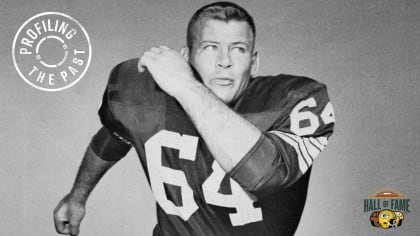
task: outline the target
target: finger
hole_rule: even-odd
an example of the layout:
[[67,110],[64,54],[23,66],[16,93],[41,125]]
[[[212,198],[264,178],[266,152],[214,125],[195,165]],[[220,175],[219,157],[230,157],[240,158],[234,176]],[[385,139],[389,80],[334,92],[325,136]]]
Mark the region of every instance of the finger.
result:
[[70,226],[67,222],[65,225],[65,229],[64,230],[66,235],[70,235]]
[[163,50],[161,51],[166,51],[171,50],[169,47],[165,46],[161,45],[163,46],[159,46],[159,49]]
[[66,224],[68,224],[68,220],[65,214],[60,209],[56,209],[54,212],[54,224],[57,232],[62,234],[67,233],[69,233],[69,231],[66,231]]
[[56,220],[54,222],[56,230],[58,233],[65,233],[65,222],[60,222]]
[[146,69],[147,68],[140,63],[138,63],[138,71],[141,73],[145,71]]
[[146,70],[146,66],[142,63],[144,63],[142,58],[139,58],[138,65],[137,64],[138,70],[140,73],[141,73],[145,71]]
[[73,236],[77,236],[79,233],[79,225],[70,225],[70,235]]
[[68,222],[55,222],[55,226],[57,233],[62,234],[66,234],[66,235],[70,234],[70,228]]
[[157,54],[160,54],[161,52],[161,48],[159,47],[160,48],[152,47],[149,51],[153,52]]
[[189,60],[188,49],[186,47],[182,47],[180,50],[180,53],[185,59],[186,60],[188,61]]
[[159,54],[160,53],[155,50],[152,50],[151,48],[151,50],[144,52],[143,57],[147,57],[151,59],[155,59]]
[[176,51],[166,46],[161,46],[158,48],[162,51],[160,51],[160,55],[162,55],[167,56],[169,52],[170,53],[177,53]]
[[[73,236],[77,236],[79,233],[79,229],[81,221],[79,220],[74,219],[72,220],[71,220],[69,224],[70,228],[70,235]],[[74,216],[73,218],[75,218]]]
[[140,57],[138,64],[138,70],[140,73],[145,71],[148,66],[155,60],[153,52],[147,51]]
[[145,64],[145,60],[142,56],[140,59],[139,57],[138,67],[138,71],[141,73],[145,71],[147,67]]
[[147,53],[156,61],[157,60],[159,60],[163,57],[161,56],[165,56],[165,53],[169,51],[169,48],[160,46],[161,47],[156,48],[156,47],[151,48]]

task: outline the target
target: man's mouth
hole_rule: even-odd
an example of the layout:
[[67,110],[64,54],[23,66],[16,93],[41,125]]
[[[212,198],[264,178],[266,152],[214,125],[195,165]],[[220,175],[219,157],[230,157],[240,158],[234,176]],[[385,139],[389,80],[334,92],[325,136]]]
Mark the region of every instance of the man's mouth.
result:
[[229,86],[233,85],[234,81],[233,79],[225,77],[218,77],[220,78],[215,78],[211,80],[212,83],[219,86]]

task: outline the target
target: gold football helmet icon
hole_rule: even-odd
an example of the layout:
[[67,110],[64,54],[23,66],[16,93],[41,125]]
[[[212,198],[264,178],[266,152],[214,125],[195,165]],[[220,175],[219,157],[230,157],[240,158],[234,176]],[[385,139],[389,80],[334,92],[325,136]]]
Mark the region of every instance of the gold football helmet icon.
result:
[[401,225],[404,218],[404,216],[402,212],[389,210],[390,209],[384,209],[386,210],[372,212],[370,219],[373,226],[379,227],[379,226],[385,229],[391,228],[393,227],[397,227]]

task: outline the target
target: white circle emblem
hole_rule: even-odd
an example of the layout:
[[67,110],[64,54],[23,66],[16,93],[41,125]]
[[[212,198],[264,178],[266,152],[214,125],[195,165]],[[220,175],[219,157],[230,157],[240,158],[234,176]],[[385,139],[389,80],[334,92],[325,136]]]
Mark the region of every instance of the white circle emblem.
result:
[[19,29],[14,37],[12,52],[14,65],[21,78],[30,85],[35,88],[45,91],[58,91],[66,89],[77,83],[84,75],[89,67],[92,51],[89,37],[86,31],[80,23],[72,17],[63,13],[55,12],[45,12],[36,15],[27,20]]

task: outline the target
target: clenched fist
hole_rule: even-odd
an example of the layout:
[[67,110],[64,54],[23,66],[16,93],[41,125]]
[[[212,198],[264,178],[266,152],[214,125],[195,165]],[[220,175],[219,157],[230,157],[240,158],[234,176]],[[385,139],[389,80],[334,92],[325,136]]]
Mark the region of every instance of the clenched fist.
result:
[[65,196],[57,206],[54,211],[54,220],[56,231],[61,234],[76,236],[79,234],[79,230],[80,224],[85,214],[85,204],[71,199],[70,195]]

